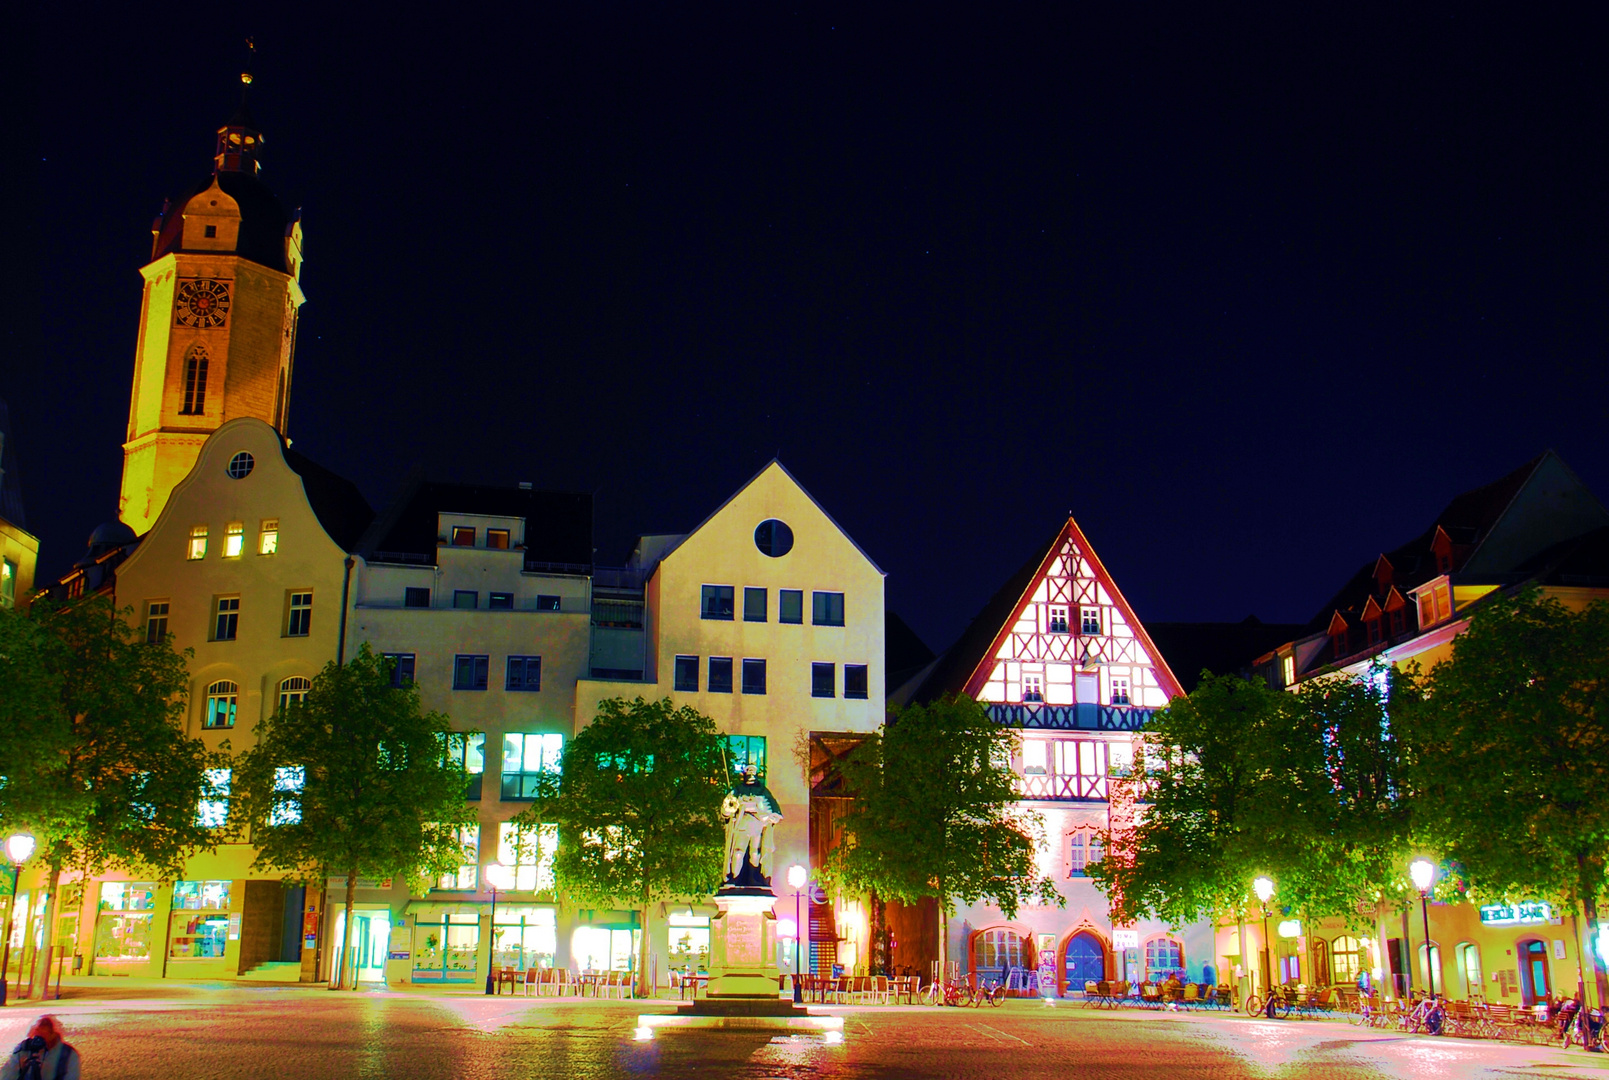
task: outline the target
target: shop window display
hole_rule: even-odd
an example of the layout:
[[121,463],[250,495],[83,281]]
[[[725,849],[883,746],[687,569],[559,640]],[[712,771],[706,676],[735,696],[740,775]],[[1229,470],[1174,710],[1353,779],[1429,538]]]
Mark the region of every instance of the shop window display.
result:
[[225,880],[206,881],[179,881],[174,884],[172,922],[169,939],[169,957],[177,959],[219,959],[223,957],[227,940],[231,881]]
[[156,885],[152,882],[107,882],[102,884],[96,930],[95,957],[97,967],[133,963],[144,963],[150,959],[152,922]]
[[499,906],[494,932],[493,961],[495,965],[523,970],[534,968],[552,968],[556,952],[556,910],[550,907],[515,905]]
[[422,915],[416,923],[414,933],[414,960],[413,981],[418,982],[474,982],[476,978],[476,957],[479,935],[479,915],[471,913],[436,915],[434,921]]
[[707,970],[709,960],[710,938],[710,917],[693,914],[689,911],[681,914],[671,913],[668,918],[670,963],[674,967],[696,971]]

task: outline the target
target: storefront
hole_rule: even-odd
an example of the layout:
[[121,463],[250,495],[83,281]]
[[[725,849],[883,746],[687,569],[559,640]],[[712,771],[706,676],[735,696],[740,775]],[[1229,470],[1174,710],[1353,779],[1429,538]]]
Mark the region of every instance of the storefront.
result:
[[605,913],[599,912],[593,914],[587,923],[576,928],[571,937],[572,964],[579,972],[635,971],[641,940],[641,930],[638,926],[636,913],[618,912]]
[[668,955],[671,968],[686,973],[707,972],[709,963],[711,919],[709,915],[696,913],[692,908],[671,911],[667,916],[668,930]]
[[[226,880],[178,881],[174,885],[167,943],[168,955],[167,976],[179,978],[197,978],[218,977],[227,975],[225,955],[230,937],[230,908],[231,882]],[[238,940],[238,915],[235,932]]]
[[157,883],[106,881],[100,884],[95,931],[95,947],[91,973],[105,975],[139,975],[154,974],[151,970],[153,956],[160,954],[161,942],[157,941],[153,952],[154,918],[157,906]]
[[493,929],[492,965],[522,971],[534,968],[552,968],[555,963],[557,948],[557,909],[550,905],[499,904]]
[[[336,912],[332,942],[338,951],[345,941],[348,972],[356,982],[385,982],[392,918],[388,905],[365,904],[354,906],[352,932],[349,938],[343,938],[346,913],[344,908]],[[470,961],[473,974],[473,952]]]
[[407,911],[412,918],[411,981],[419,983],[473,983],[477,981],[477,957],[480,941],[481,905],[473,902],[438,904],[417,901],[408,904]]

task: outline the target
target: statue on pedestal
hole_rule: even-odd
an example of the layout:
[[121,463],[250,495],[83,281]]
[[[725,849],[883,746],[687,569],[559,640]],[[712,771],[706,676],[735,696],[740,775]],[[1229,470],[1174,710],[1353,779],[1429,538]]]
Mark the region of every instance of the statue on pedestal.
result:
[[723,891],[734,889],[769,889],[771,884],[775,826],[782,820],[781,808],[759,777],[757,766],[750,764],[745,767],[740,781],[732,786],[722,803],[720,816],[725,825],[726,850]]

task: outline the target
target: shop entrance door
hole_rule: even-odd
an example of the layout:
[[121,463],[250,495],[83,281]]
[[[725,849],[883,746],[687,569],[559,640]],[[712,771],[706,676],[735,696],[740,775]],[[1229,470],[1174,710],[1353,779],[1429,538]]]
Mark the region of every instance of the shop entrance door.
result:
[[1535,940],[1518,942],[1520,954],[1520,969],[1522,998],[1525,1005],[1533,1005],[1547,1000],[1550,993],[1546,942]]
[[1067,943],[1064,962],[1065,968],[1066,988],[1068,993],[1082,992],[1087,981],[1101,981],[1105,979],[1105,951],[1100,942],[1087,932],[1082,932],[1073,936]]
[[[391,921],[389,911],[354,911],[352,933],[347,943],[349,969],[357,982],[384,982]],[[340,911],[336,915],[335,942],[340,943],[346,912]]]

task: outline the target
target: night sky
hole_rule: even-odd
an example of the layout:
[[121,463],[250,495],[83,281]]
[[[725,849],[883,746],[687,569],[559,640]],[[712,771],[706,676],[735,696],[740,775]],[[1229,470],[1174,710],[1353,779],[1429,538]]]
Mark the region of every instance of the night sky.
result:
[[250,106],[266,136],[263,178],[287,204],[303,206],[307,261],[289,429],[297,449],[356,481],[378,508],[420,464],[431,477],[597,491],[598,562],[618,565],[636,533],[687,530],[776,454],[888,575],[888,603],[938,649],[1071,510],[1143,620],[1306,620],[1358,565],[1423,530],[1446,501],[1553,446],[1601,497],[1609,497],[1605,28],[1601,7],[1272,4],[1226,16],[1201,5],[924,6],[690,5],[387,6],[361,16],[328,4],[237,16],[230,7],[59,6],[5,37],[6,153],[14,174],[0,394],[10,402],[29,526],[43,540],[41,575],[64,572],[97,522],[114,517],[149,224],[165,199],[210,173],[213,132],[236,106],[246,34],[259,43]]

